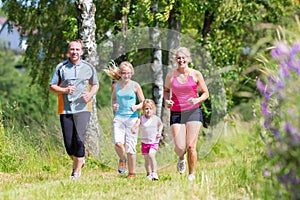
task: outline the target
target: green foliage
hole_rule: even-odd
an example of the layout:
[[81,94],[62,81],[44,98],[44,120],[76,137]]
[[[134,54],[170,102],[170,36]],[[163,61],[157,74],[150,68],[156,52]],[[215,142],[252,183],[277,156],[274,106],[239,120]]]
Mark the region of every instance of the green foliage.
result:
[[32,3],[20,1],[5,1],[4,6],[4,10],[6,11],[9,20],[19,25],[28,36],[28,42],[29,46],[26,50],[26,54],[24,62],[29,68],[33,83],[36,83],[43,88],[48,88],[49,79],[56,65],[62,60],[67,49],[67,42],[63,34],[70,30],[69,26],[66,27],[65,18],[72,19],[72,16],[76,17],[76,13],[75,6],[69,6],[74,3],[71,1],[61,0],[53,2],[43,0],[38,2],[32,1]]
[[71,16],[69,16],[64,20],[65,22],[65,28],[66,26],[65,30],[62,31],[63,35],[66,40],[68,44],[72,39],[76,39],[78,36],[78,23],[76,18]]

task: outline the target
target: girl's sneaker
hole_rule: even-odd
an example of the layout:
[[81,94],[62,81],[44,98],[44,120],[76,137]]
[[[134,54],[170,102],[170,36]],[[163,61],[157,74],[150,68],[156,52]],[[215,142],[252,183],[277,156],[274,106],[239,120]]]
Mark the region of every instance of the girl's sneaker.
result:
[[146,179],[151,180],[152,180],[152,175],[150,174],[146,176]]
[[133,172],[132,174],[130,174],[129,173],[128,178],[132,179],[136,178],[136,176]]
[[154,172],[150,175],[152,176],[152,180],[158,180],[158,174]]
[[120,174],[124,174],[126,171],[126,159],[122,160],[119,160],[119,164],[118,171]]

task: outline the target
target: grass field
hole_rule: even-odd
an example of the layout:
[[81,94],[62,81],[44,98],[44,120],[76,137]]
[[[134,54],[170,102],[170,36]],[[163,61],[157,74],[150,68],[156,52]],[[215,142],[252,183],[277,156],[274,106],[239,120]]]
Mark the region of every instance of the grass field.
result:
[[[74,180],[70,180],[70,175],[72,164],[67,155],[62,151],[55,151],[53,148],[47,155],[42,155],[38,152],[27,155],[28,160],[21,158],[20,164],[24,167],[12,173],[8,173],[0,172],[0,199],[8,200],[23,199],[115,199],[190,199],[270,199],[270,195],[265,188],[270,184],[262,175],[263,166],[261,162],[261,154],[263,154],[264,146],[255,131],[252,123],[236,123],[233,125],[229,125],[226,132],[222,132],[222,134],[208,155],[198,159],[196,178],[195,182],[190,182],[186,179],[187,174],[181,175],[176,172],[176,157],[171,143],[166,147],[161,147],[157,156],[159,167],[159,181],[150,181],[145,178],[142,155],[138,154],[138,161],[137,178],[133,179],[129,179],[124,175],[119,175],[116,170],[117,164],[117,158],[113,150],[112,142],[109,142],[111,135],[102,136],[102,146],[101,150],[102,158],[98,160],[90,158],[83,169],[81,178]],[[204,138],[200,134],[199,139],[199,147],[203,144]]]

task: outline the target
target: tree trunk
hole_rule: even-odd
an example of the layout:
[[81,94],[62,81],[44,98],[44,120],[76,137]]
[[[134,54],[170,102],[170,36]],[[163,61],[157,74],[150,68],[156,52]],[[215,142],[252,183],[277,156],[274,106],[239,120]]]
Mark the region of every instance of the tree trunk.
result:
[[[208,124],[211,126],[213,126],[224,120],[224,117],[226,117],[227,109],[227,101],[223,100],[226,99],[226,90],[224,86],[225,85],[221,83],[222,79],[221,74],[217,74],[215,73],[217,70],[215,65],[208,65],[210,74],[209,75],[210,79],[213,80],[208,86],[209,91],[210,89],[211,109],[212,111],[211,116],[214,118],[211,118]],[[206,9],[205,14],[204,21],[203,23],[202,34],[204,41],[207,41],[207,35],[211,33],[212,29],[212,25],[214,16],[214,12]],[[207,58],[210,57],[211,52],[207,52]],[[221,81],[217,81],[215,80],[219,80]]]
[[[156,21],[152,24],[154,24],[154,28],[150,28],[149,31],[150,38],[152,47],[151,52],[152,62],[151,67],[153,84],[152,82],[152,93],[153,99],[156,105],[156,112],[157,116],[161,117],[162,113],[163,95],[163,75],[162,58],[161,41],[160,36],[160,32],[158,28],[158,22]],[[153,17],[158,11],[158,1],[154,0],[150,3],[152,4],[151,9],[152,7]]]
[[[121,25],[122,26],[115,26],[114,29],[114,34],[118,35],[120,36],[113,40],[113,53],[112,58],[117,62],[115,63],[119,63],[125,60],[126,59],[125,44],[125,38],[127,33],[128,27],[128,18],[127,13],[123,12],[122,14],[122,10],[126,10],[128,9],[130,5],[130,1],[126,0],[122,0],[124,1],[118,1],[115,5],[115,22],[117,25],[119,21]],[[122,32],[122,34],[121,35],[117,33]],[[125,8],[127,9],[122,9]]]
[[[76,0],[77,9],[78,13],[79,35],[83,42],[84,43],[85,53],[82,57],[89,62],[94,66],[98,66],[97,48],[95,40],[95,29],[96,31],[95,16],[96,8],[92,0]],[[88,157],[90,156],[98,158],[100,157],[100,151],[99,144],[100,132],[98,124],[98,120],[96,102],[96,97],[94,96],[92,100],[92,107],[91,118],[86,136],[86,152],[87,152],[86,156]]]
[[[165,74],[170,70],[174,68],[175,64],[175,57],[174,50],[180,46],[180,19],[176,16],[180,16],[180,1],[178,0],[175,3],[174,8],[171,10],[169,19],[168,20],[168,29],[169,27],[167,42],[168,55],[166,57],[166,63],[168,63],[168,67],[164,69],[164,74]],[[170,126],[170,110],[167,108],[163,106],[162,115],[162,120],[164,124],[163,137],[163,142],[169,143],[172,139],[171,131]]]

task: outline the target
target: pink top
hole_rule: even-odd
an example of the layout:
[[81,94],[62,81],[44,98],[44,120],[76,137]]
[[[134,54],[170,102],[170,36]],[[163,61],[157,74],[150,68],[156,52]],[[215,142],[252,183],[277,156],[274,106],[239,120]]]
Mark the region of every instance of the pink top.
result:
[[190,104],[188,101],[189,98],[198,98],[197,86],[192,76],[189,75],[187,81],[184,83],[180,83],[177,79],[176,75],[176,71],[174,71],[174,75],[171,84],[172,93],[172,97],[171,99],[174,103],[170,110],[172,111],[179,112],[194,109],[200,106],[200,104],[198,103],[194,105]]

